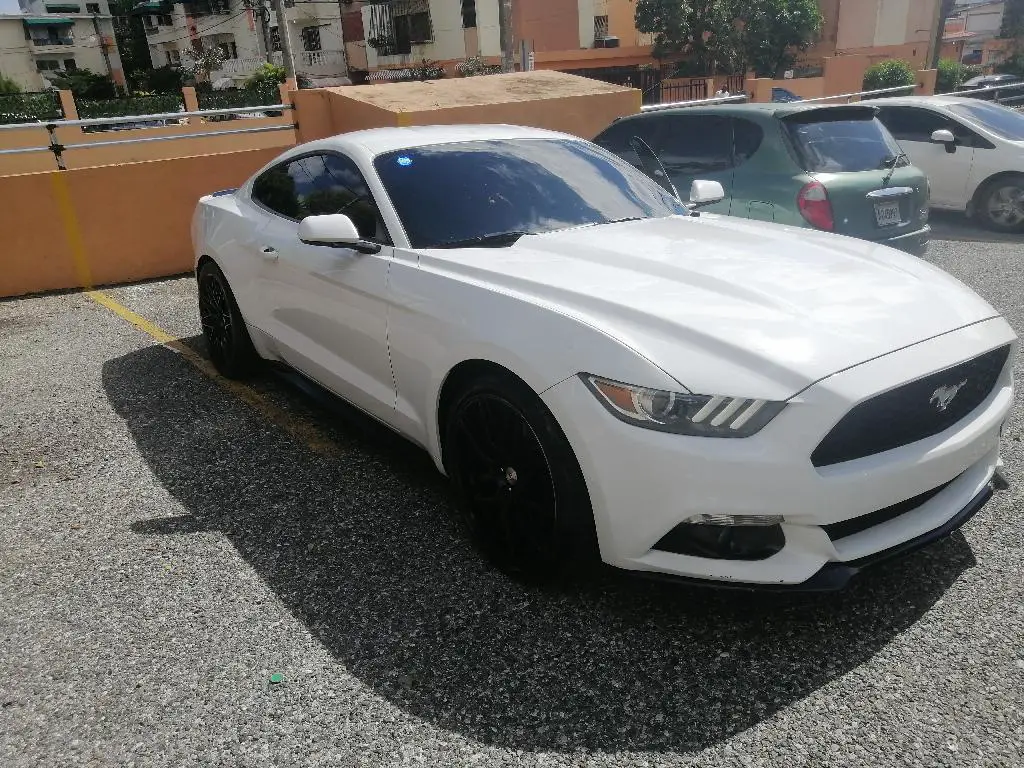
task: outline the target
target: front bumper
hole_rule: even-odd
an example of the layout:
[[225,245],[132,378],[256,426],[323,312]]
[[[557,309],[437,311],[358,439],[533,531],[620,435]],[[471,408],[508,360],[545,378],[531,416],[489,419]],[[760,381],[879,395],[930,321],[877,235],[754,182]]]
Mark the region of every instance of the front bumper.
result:
[[[714,581],[718,586],[837,589],[865,565],[923,545],[956,529],[988,500],[986,490],[998,466],[1000,430],[1012,404],[1012,356],[988,398],[968,416],[938,435],[881,453],[825,467],[813,467],[809,457],[819,442],[850,408],[873,395],[1015,340],[1008,323],[998,317],[842,371],[812,386],[790,400],[788,408],[758,434],[746,439],[698,438],[655,432],[613,419],[576,376],[542,394],[572,444],[590,491],[602,560],[613,566],[650,575]],[[696,514],[782,515],[785,546],[764,560],[733,560],[676,554],[653,548],[676,525]],[[869,514],[945,486],[915,508],[834,541],[823,527]]]

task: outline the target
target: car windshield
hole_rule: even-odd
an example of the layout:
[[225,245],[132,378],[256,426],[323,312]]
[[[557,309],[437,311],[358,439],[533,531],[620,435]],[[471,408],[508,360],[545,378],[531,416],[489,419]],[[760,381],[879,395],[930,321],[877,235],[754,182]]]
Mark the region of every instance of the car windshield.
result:
[[[848,119],[816,119],[810,115],[805,119],[799,115],[785,121],[788,132],[803,162],[804,170],[811,172],[856,172],[882,169],[891,165],[901,152],[899,145],[879,121],[875,117]],[[899,164],[907,164],[906,160],[901,159]]]
[[1014,141],[1024,141],[1024,114],[1004,106],[989,102],[977,101],[965,102],[961,104],[956,104],[949,107],[950,111],[958,116],[976,123],[1003,138]]
[[509,244],[520,234],[537,234],[567,228],[629,219],[665,217],[688,212],[683,204],[629,164],[587,142],[562,139],[527,139],[474,141],[419,147],[385,153],[376,157],[373,164],[400,217],[413,248],[454,247],[479,243]]

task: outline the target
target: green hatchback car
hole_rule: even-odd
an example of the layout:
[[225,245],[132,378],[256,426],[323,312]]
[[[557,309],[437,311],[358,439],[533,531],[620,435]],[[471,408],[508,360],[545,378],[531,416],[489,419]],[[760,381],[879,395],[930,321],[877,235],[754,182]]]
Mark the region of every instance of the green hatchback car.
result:
[[830,231],[882,243],[920,254],[930,237],[928,218],[930,189],[926,175],[912,165],[894,138],[876,117],[876,109],[869,104],[836,105],[796,102],[759,104],[725,104],[656,110],[618,119],[593,140],[597,144],[623,158],[669,189],[673,186],[685,193],[695,179],[720,181],[726,198],[706,208],[710,212]]

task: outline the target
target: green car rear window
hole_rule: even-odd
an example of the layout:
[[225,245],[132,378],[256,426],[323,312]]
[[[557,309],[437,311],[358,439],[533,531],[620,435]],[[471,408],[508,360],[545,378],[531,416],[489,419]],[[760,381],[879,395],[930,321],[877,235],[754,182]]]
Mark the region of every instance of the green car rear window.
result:
[[825,173],[857,172],[884,168],[901,152],[898,144],[872,113],[865,112],[864,117],[838,113],[839,119],[828,119],[826,110],[819,114],[800,115],[782,121],[805,171]]

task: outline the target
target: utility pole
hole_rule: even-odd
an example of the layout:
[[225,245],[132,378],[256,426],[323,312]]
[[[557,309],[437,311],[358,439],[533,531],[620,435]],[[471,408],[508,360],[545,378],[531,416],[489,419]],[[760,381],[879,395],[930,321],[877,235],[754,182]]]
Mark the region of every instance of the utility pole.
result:
[[503,73],[514,72],[514,67],[515,50],[512,26],[512,0],[499,0],[499,40],[502,54],[501,65]]
[[281,42],[283,65],[285,70],[286,80],[292,85],[289,87],[297,87],[297,82],[290,38],[284,4],[284,0],[273,0],[274,7],[278,22],[279,35]]
[[929,64],[929,69],[937,69],[941,54],[941,50],[943,42],[945,22],[952,11],[956,0],[937,0],[938,8],[938,17],[932,43],[931,58]]

